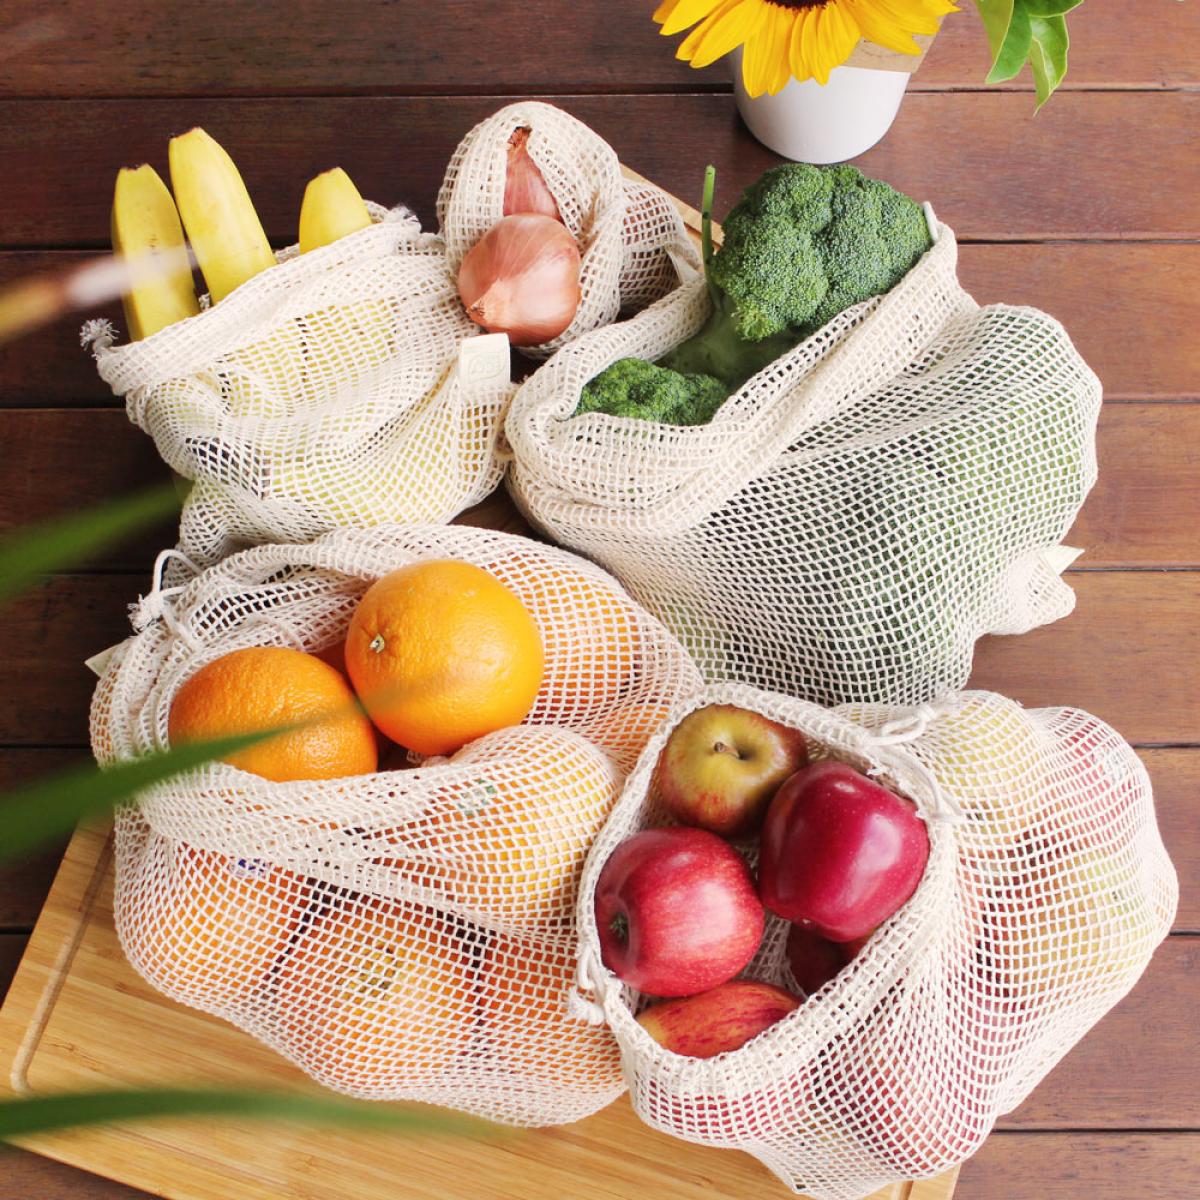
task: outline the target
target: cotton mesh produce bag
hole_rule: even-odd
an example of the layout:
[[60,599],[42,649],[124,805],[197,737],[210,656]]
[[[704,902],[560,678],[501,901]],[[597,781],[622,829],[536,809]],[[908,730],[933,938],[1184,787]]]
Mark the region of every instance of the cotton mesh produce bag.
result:
[[304,255],[285,250],[280,264],[250,279],[218,304],[143,340],[116,347],[104,336],[95,345],[99,374],[126,403],[129,418],[152,437],[165,462],[193,484],[183,507],[180,546],[193,561],[206,565],[247,544],[306,540],[334,528],[395,522],[445,522],[495,488],[504,467],[495,450],[499,423],[512,389],[505,383],[464,382],[455,367],[461,341],[481,332],[464,313],[439,237],[422,233],[411,213],[375,209],[376,223]]
[[[968,1158],[980,1146],[998,1116],[1013,1109],[1086,1032],[1132,987],[1171,925],[1177,902],[1177,880],[1157,830],[1149,781],[1137,755],[1110,727],[1085,713],[1065,708],[1027,710],[992,692],[966,692],[917,709],[874,706],[833,710],[735,685],[719,685],[677,706],[649,743],[587,860],[579,893],[580,978],[596,1019],[608,1024],[619,1039],[634,1108],[653,1127],[687,1140],[750,1152],[795,1190],[823,1200],[857,1200],[894,1181],[938,1175]],[[707,1060],[685,1057],[663,1049],[633,1017],[649,1000],[623,985],[603,966],[594,915],[594,891],[604,863],[620,843],[639,830],[670,823],[651,783],[656,760],[673,726],[688,712],[711,702],[738,705],[805,732],[812,756],[843,760],[914,800],[927,823],[932,847],[924,877],[909,902],[877,931],[851,964],[791,1013],[741,1048]],[[787,923],[770,914],[761,949],[744,973],[802,995],[785,959]],[[739,844],[753,862],[756,842]]]
[[669,195],[645,181],[624,178],[615,150],[586,125],[562,110],[541,102],[525,101],[508,105],[474,127],[458,145],[446,172],[436,207],[449,262],[456,273],[466,253],[502,218],[509,140],[517,130],[528,129],[527,151],[553,196],[564,224],[578,241],[581,257],[581,301],[573,321],[561,335],[539,346],[521,347],[524,355],[543,358],[583,333],[612,323],[621,311],[640,308],[663,296],[699,267],[699,256]]
[[340,643],[360,596],[377,577],[416,560],[455,558],[485,568],[522,598],[541,631],[545,657],[544,683],[526,723],[482,737],[447,758],[428,758],[417,766],[331,780],[275,783],[220,762],[154,787],[119,813],[116,830],[116,926],[128,959],[151,984],[173,999],[226,1019],[262,1040],[329,1087],[363,1098],[423,1100],[523,1126],[574,1121],[608,1104],[624,1087],[612,1035],[573,1019],[566,1010],[576,975],[575,891],[584,856],[617,796],[623,775],[676,697],[700,686],[698,673],[674,638],[597,568],[563,551],[514,536],[464,527],[392,527],[331,533],[307,545],[262,546],[237,553],[179,588],[155,589],[135,607],[140,631],[117,649],[92,702],[92,747],[103,764],[167,747],[168,712],[178,688],[206,662],[244,646],[277,645],[318,651]]
[[509,477],[513,494],[530,519],[550,536],[600,562],[684,640],[709,679],[730,679],[828,704],[857,700],[913,704],[965,683],[979,636],[1024,631],[1069,613],[1075,596],[1058,574],[1069,557],[1059,545],[1096,477],[1094,438],[1101,398],[1100,385],[1057,321],[1035,309],[977,304],[957,282],[955,235],[929,213],[936,243],[889,293],[847,310],[736,390],[707,426],[681,427],[599,413],[574,416],[585,383],[620,358],[657,359],[700,329],[710,312],[705,282],[698,276],[632,319],[584,336],[555,355],[518,389],[505,424],[514,457]]

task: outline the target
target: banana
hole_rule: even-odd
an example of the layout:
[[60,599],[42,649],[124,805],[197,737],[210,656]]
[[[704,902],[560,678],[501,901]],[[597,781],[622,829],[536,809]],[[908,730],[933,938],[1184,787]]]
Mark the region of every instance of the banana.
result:
[[238,169],[224,149],[200,127],[171,139],[169,149],[170,175],[179,212],[214,303],[219,302],[242,283],[277,263]]
[[[144,164],[135,168],[122,168],[118,173],[114,191],[111,224],[113,250],[118,256],[131,261],[158,251],[179,251],[185,244],[179,216],[170,193],[158,174],[151,166]],[[186,268],[139,284],[124,297],[124,311],[131,339],[140,340],[175,322],[196,314],[199,310],[191,272]]]
[[299,245],[301,254],[323,246],[371,224],[371,218],[362,197],[343,168],[336,167],[315,177],[308,183],[302,203],[299,224]]

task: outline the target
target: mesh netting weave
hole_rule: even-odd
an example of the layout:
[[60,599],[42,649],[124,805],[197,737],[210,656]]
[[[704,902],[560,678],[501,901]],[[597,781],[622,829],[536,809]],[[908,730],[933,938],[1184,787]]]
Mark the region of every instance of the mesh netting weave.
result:
[[[1027,710],[996,694],[969,691],[920,711],[874,706],[836,710],[726,684],[679,704],[649,743],[587,860],[579,893],[581,974],[601,1001],[597,1013],[619,1037],[634,1106],[650,1125],[687,1140],[749,1151],[795,1189],[823,1200],[856,1200],[894,1181],[939,1175],[976,1151],[999,1115],[1013,1109],[1076,1042],[1131,988],[1171,925],[1177,901],[1177,879],[1157,831],[1149,782],[1139,758],[1109,726],[1074,709]],[[742,1048],[708,1060],[683,1057],[661,1048],[633,1018],[646,1001],[603,969],[594,915],[594,893],[600,870],[616,846],[638,830],[669,823],[652,785],[652,770],[671,729],[688,712],[707,703],[738,704],[805,732],[814,758],[835,757],[872,773],[914,800],[929,824],[930,860],[916,894],[841,973],[793,1012]],[[770,916],[762,947],[744,974],[801,993],[786,963],[787,923]]]
[[517,1124],[542,1125],[573,1121],[607,1104],[624,1088],[612,1035],[572,1018],[566,1007],[575,977],[574,895],[584,856],[619,792],[621,778],[676,698],[700,686],[699,674],[673,637],[597,568],[563,551],[514,536],[471,528],[424,526],[334,532],[306,546],[263,546],[237,553],[180,588],[153,593],[137,607],[144,629],[119,647],[92,702],[92,746],[102,764],[166,746],[169,707],[180,685],[208,660],[246,646],[283,645],[315,651],[341,642],[358,599],[374,579],[412,561],[454,557],[487,569],[523,599],[542,632],[545,681],[526,724],[487,735],[448,758],[429,759],[417,767],[326,781],[274,783],[221,763],[155,787],[118,816],[116,839],[116,923],[126,954],[137,969],[167,996],[229,1020],[277,1049],[323,1083],[358,1097],[425,1100]]
[[129,419],[152,436],[165,462],[193,484],[184,506],[179,545],[196,563],[207,564],[246,544],[306,540],[336,527],[446,521],[493,490],[504,468],[495,451],[498,427],[512,388],[504,384],[464,384],[454,370],[461,340],[481,332],[464,313],[439,238],[423,233],[404,209],[384,215],[375,224],[304,255],[285,250],[280,264],[250,279],[217,305],[140,341],[115,347],[99,342],[95,350],[100,375],[126,402]]
[[585,335],[537,370],[515,395],[504,427],[514,455],[508,481],[525,514],[550,536],[600,562],[684,640],[708,678],[736,680],[829,704],[852,700],[916,703],[967,681],[975,641],[985,633],[1018,633],[1069,613],[1075,596],[1059,576],[1058,547],[1096,477],[1094,438],[1101,397],[1099,384],[1056,321],[1035,309],[977,305],[956,280],[956,239],[943,224],[933,247],[889,294],[848,310],[743,385],[707,425],[685,428],[595,413],[573,417],[584,383],[621,357],[658,358],[701,327],[710,309],[704,282],[698,277],[631,319]]
[[446,172],[436,207],[449,262],[456,273],[463,257],[502,216],[509,139],[517,129],[530,129],[527,149],[556,202],[564,224],[578,240],[581,256],[581,303],[572,322],[560,336],[539,346],[522,348],[523,354],[542,358],[583,333],[611,323],[621,310],[637,309],[661,297],[699,267],[699,257],[673,201],[663,191],[647,183],[623,178],[616,152],[587,126],[558,108],[541,102],[526,101],[506,106],[473,128],[457,147]]

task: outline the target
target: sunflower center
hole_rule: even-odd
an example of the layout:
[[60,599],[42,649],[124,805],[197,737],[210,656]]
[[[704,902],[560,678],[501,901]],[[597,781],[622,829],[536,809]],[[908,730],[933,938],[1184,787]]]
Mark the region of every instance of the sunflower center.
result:
[[769,1],[777,6],[795,10],[800,10],[825,7],[829,0],[771,0]]

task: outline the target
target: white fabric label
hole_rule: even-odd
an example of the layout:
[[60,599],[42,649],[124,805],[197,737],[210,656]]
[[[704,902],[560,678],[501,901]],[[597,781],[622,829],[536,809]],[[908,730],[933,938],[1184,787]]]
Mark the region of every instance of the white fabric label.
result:
[[511,380],[509,338],[503,332],[470,337],[463,340],[460,345],[457,370],[460,383],[465,387],[492,386],[496,385],[507,386]]

